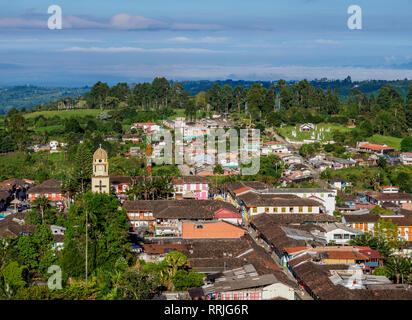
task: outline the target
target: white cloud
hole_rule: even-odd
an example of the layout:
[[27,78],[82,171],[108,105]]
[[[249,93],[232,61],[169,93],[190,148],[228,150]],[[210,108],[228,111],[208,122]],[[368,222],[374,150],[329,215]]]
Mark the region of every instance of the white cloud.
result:
[[135,16],[123,13],[122,14],[118,14],[112,17],[110,21],[110,26],[111,26],[117,29],[146,29],[159,28],[163,28],[168,27],[166,23],[153,19],[148,18],[141,16]]
[[81,72],[107,75],[109,74],[118,76],[134,78],[137,74],[141,77],[145,77],[150,78],[156,76],[163,76],[172,79],[227,79],[266,80],[282,78],[288,80],[311,79],[327,77],[329,79],[343,79],[350,75],[353,80],[359,80],[380,79],[384,80],[405,79],[405,78],[412,79],[412,70],[383,68],[339,67],[322,67],[296,66],[274,66],[266,65],[244,66],[199,65],[166,64],[162,65],[118,65],[114,66],[106,65],[101,67],[91,66],[90,68],[79,70]]
[[162,48],[150,49],[135,47],[109,47],[105,48],[99,47],[71,47],[60,51],[65,52],[72,52],[95,53],[129,53],[133,52],[140,53],[218,53],[222,51],[217,51],[205,49],[197,48]]
[[171,38],[167,40],[168,42],[187,43],[222,43],[227,42],[228,38],[224,37],[212,37],[206,36],[208,37],[204,37],[197,39],[190,38],[186,37],[177,37]]
[[[193,24],[181,22],[166,22],[155,19],[145,17],[126,13],[114,14],[110,19],[98,21],[98,19],[91,17],[82,17],[71,15],[67,15],[62,17],[63,29],[107,29],[130,30],[147,30],[154,29],[183,30],[216,30],[220,28],[219,26],[210,24]],[[0,28],[31,28],[36,29],[43,28],[47,28],[47,23],[50,15],[42,14],[34,14],[30,16],[10,17],[0,18]]]

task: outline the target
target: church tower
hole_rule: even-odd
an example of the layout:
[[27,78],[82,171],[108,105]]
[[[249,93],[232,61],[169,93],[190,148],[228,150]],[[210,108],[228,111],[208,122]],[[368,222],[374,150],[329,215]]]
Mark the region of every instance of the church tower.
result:
[[107,152],[100,147],[100,148],[96,150],[93,156],[93,166],[92,187],[92,191],[98,193],[105,193],[110,194],[110,180],[109,176],[108,157]]

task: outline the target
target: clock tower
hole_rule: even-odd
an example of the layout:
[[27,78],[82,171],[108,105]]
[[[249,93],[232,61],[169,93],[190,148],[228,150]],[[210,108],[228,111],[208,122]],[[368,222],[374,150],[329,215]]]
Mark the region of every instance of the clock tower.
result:
[[108,157],[107,152],[100,147],[95,152],[93,156],[93,166],[92,187],[92,191],[98,193],[105,193],[110,194],[110,180],[109,176]]

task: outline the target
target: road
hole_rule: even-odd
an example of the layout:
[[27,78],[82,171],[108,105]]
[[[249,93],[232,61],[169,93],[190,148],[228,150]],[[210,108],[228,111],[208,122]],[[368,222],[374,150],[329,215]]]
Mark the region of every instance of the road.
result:
[[315,182],[319,184],[322,188],[324,188],[328,189],[329,187],[327,183],[328,182],[326,182],[320,178],[320,171],[313,167],[313,165],[307,160],[301,156],[299,155],[298,150],[295,145],[292,144],[288,142],[271,128],[266,129],[271,132],[276,139],[277,141],[285,143],[288,147],[290,149],[294,151],[294,154],[300,158],[303,164],[307,166],[311,173]]

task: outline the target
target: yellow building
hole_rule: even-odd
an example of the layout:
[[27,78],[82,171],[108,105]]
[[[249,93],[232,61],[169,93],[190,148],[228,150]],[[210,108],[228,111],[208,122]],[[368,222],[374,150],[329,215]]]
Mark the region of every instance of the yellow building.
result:
[[92,191],[98,193],[105,193],[110,194],[110,185],[109,170],[108,157],[107,152],[100,147],[100,148],[96,150],[93,156],[93,166],[92,187]]

